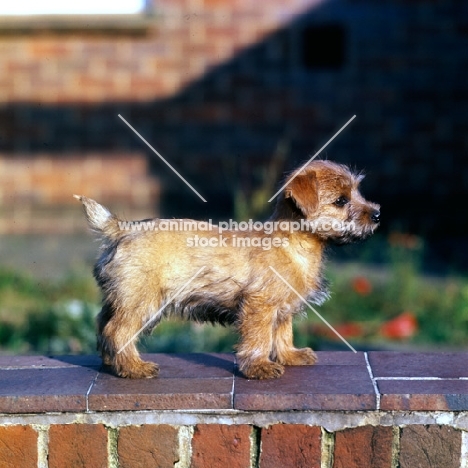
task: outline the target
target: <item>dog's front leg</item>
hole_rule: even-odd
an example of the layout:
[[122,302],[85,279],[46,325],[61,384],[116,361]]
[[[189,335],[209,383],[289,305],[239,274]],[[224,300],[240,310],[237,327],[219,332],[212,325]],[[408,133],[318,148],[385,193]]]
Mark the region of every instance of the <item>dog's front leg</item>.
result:
[[280,364],[273,362],[270,358],[272,352],[273,338],[273,326],[276,314],[276,310],[266,306],[262,301],[254,302],[250,301],[246,301],[241,312],[238,329],[241,336],[241,340],[237,348],[237,358],[240,370],[248,379],[267,379],[280,377],[284,372],[284,367]]
[[292,315],[289,314],[281,318],[276,323],[273,332],[273,348],[272,359],[281,364],[297,366],[302,365],[314,365],[317,359],[316,355],[311,348],[303,348],[299,349],[293,346],[293,332]]

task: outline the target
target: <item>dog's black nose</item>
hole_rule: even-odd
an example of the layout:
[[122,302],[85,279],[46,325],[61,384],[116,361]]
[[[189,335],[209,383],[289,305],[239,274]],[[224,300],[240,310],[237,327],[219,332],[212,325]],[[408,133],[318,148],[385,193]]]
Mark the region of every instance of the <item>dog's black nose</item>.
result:
[[374,210],[371,215],[371,220],[375,223],[381,222],[380,221],[380,211],[378,210]]

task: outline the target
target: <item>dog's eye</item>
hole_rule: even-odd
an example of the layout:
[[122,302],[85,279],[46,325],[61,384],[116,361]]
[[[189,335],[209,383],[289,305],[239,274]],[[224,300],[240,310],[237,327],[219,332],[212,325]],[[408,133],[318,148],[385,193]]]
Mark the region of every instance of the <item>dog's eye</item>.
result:
[[334,205],[339,206],[337,207],[342,207],[346,205],[349,201],[347,197],[343,196],[340,196],[336,201],[335,199]]

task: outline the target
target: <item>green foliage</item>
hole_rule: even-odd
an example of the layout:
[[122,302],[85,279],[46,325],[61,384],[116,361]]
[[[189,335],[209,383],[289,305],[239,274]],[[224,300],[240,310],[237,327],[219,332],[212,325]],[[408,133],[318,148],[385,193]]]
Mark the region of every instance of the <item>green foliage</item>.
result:
[[[244,177],[238,177],[240,184],[234,187],[234,218],[240,221],[251,219],[263,219],[269,213],[273,205],[269,207],[267,201],[275,191],[278,177],[281,173],[285,161],[289,153],[290,147],[290,136],[288,131],[283,137],[279,139],[276,148],[268,165],[260,170],[255,171],[256,179],[255,189],[247,189]],[[227,168],[229,174],[239,172],[239,168],[231,167]]]
[[[468,280],[463,277],[436,277],[422,274],[421,269],[423,253],[423,245],[421,240],[413,236],[399,234],[391,236],[385,244],[379,243],[379,257],[385,261],[377,265],[362,263],[350,263],[330,264],[326,275],[331,281],[331,298],[318,310],[336,329],[346,328],[343,324],[357,325],[362,331],[356,336],[348,338],[358,346],[369,347],[389,347],[397,349],[401,346],[432,347],[459,348],[468,346]],[[309,310],[308,319],[297,323],[296,327],[302,345],[317,345],[317,337],[313,335],[317,330],[323,334],[326,340],[339,341],[337,337],[324,332],[320,320]],[[416,324],[416,328],[411,336],[387,336],[382,329],[385,324],[397,320],[401,316],[410,317]]]
[[94,305],[76,300],[72,300],[67,302],[59,303],[45,310],[41,313],[30,315],[28,320],[23,329],[23,340],[34,350],[49,354],[80,353],[91,353],[95,348],[95,336],[94,317],[98,311],[98,307]]
[[74,274],[65,277],[58,281],[40,281],[28,276],[7,270],[0,270],[0,351],[20,353],[89,353],[95,349],[95,331],[94,318],[98,311],[99,294],[92,279]]
[[151,337],[145,337],[141,339],[142,348],[148,352],[179,352],[183,353],[206,352],[231,352],[233,349],[237,340],[237,335],[232,327],[213,326],[209,324],[200,324],[183,322],[174,320],[161,322]]
[[[352,262],[330,263],[326,275],[330,281],[331,298],[322,306],[315,308],[326,320],[343,333],[354,346],[370,348],[408,346],[427,347],[459,348],[468,346],[468,280],[463,277],[449,278],[428,276],[421,274],[422,242],[410,236],[399,235],[375,242],[378,247],[374,252],[364,251],[366,260],[378,259],[380,263]],[[90,274],[82,275],[70,275],[57,282],[39,281],[21,273],[0,269],[0,353],[45,353],[49,354],[92,353],[95,349],[95,318],[99,310],[99,293]],[[141,349],[147,352],[232,352],[238,337],[232,327],[202,325],[172,320],[161,323],[151,337],[141,337]],[[295,341],[297,346],[312,346],[319,349],[327,344],[340,342],[311,310],[307,310],[305,315],[295,321]],[[381,327],[403,314],[414,319],[418,327],[407,336],[386,336]]]

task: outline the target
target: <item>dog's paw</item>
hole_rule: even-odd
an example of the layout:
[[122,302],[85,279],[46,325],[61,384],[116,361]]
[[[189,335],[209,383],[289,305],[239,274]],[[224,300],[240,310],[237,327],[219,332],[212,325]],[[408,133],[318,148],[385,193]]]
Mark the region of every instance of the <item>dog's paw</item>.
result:
[[280,364],[271,361],[261,362],[262,363],[251,364],[244,368],[240,368],[245,377],[249,379],[271,379],[280,377],[284,372],[284,367]]
[[119,377],[135,379],[152,378],[157,377],[159,373],[159,367],[156,363],[146,362],[142,361],[142,362],[132,366],[120,369],[116,373]]
[[108,355],[104,353],[102,353],[102,361],[103,365],[108,366],[112,366],[112,358]]
[[314,365],[317,361],[317,356],[311,348],[302,348],[300,349],[293,349],[291,350],[281,358],[280,362],[285,365],[296,366]]

